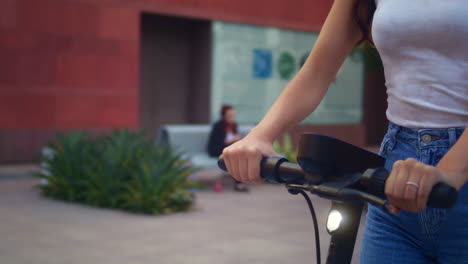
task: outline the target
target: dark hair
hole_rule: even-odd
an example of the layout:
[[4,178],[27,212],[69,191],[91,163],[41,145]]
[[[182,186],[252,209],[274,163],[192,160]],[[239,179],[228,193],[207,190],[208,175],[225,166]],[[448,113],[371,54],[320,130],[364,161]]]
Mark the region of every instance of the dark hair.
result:
[[229,129],[230,130],[235,133],[237,133],[237,125],[236,123],[232,124],[229,124],[229,123],[225,121],[225,116],[226,112],[235,108],[231,105],[227,104],[223,104],[221,108],[221,120],[223,121],[222,125],[223,133],[227,133]]
[[234,108],[232,105],[227,104],[223,104],[221,108],[221,113],[220,111],[221,119],[224,120],[226,112]]
[[371,28],[373,17],[376,7],[375,0],[356,0],[353,7],[354,18],[362,33],[362,37],[356,45],[358,45],[363,42],[367,41],[373,45],[371,33]]

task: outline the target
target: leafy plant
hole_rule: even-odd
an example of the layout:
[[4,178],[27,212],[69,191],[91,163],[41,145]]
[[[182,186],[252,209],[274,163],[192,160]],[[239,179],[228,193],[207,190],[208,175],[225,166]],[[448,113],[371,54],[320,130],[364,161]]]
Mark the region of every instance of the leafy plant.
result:
[[187,164],[187,160],[181,159],[181,153],[177,153],[169,147],[159,145],[152,141],[148,141],[144,139],[143,133],[126,130],[114,131],[108,135],[93,138],[83,133],[75,132],[68,135],[57,135],[54,141],[47,145],[52,151],[53,155],[42,158],[48,171],[40,173],[39,177],[47,180],[47,184],[41,186],[42,191],[46,196],[63,200],[83,203],[95,206],[128,210],[132,212],[157,215],[178,211],[186,211],[190,209],[195,197],[187,188],[192,187],[194,183],[187,181],[187,177],[196,170]]
[[289,134],[284,134],[283,137],[281,144],[277,139],[273,144],[273,148],[277,153],[282,155],[291,162],[297,163],[297,150],[295,149],[290,136]]

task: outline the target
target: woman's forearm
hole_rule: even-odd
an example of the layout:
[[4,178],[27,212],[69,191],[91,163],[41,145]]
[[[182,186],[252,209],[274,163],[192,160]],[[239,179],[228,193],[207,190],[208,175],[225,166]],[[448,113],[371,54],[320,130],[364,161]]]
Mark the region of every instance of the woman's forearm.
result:
[[320,33],[316,43],[303,67],[288,85],[277,99],[263,119],[256,128],[252,130],[251,134],[260,136],[272,142],[282,133],[295,124],[307,117],[319,104],[326,92],[330,84],[335,78],[338,70],[347,56],[361,36],[360,30],[354,21],[352,9],[355,0],[342,0],[335,1]]
[[319,104],[326,92],[329,83],[321,82],[314,78],[313,74],[309,73],[307,68],[303,68],[284,90],[274,103],[257,127],[252,130],[251,134],[261,136],[272,142],[280,135],[290,127],[299,122],[309,115]]
[[454,177],[452,180],[457,184],[456,188],[459,189],[468,181],[468,130],[465,130],[457,142],[445,155],[437,165],[436,167],[446,172]]

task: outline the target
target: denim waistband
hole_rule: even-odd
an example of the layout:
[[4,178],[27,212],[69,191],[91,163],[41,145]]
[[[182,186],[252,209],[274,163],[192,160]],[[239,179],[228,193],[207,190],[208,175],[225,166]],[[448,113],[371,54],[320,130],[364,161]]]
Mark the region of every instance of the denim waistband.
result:
[[[450,147],[454,145],[463,132],[465,128],[463,127],[459,127],[439,129],[413,129],[400,126],[390,122],[389,127],[387,134],[390,140],[389,144],[395,144],[396,139],[404,141],[412,145],[417,146],[420,148],[443,147]],[[392,149],[394,146],[388,146]]]

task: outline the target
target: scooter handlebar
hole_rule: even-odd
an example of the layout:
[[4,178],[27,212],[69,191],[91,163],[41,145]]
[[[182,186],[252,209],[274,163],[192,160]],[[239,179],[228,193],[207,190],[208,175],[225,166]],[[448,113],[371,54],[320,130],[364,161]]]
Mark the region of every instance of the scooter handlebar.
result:
[[[279,157],[271,157],[269,158],[263,158],[261,161],[260,171],[261,177],[270,182],[276,183],[293,184],[310,184],[304,176],[304,173],[298,164],[289,162],[287,159]],[[365,192],[380,198],[386,199],[384,190],[385,188],[385,183],[390,173],[385,168],[380,168],[378,169],[369,169],[364,172],[361,183],[365,188]],[[435,208],[449,208],[453,207],[457,199],[457,192],[455,188],[446,184],[438,183],[433,188],[428,198],[427,206]],[[227,168],[222,157],[218,161],[218,167],[227,172]]]
[[[275,183],[294,184],[304,184],[308,183],[300,166],[296,163],[290,163],[287,159],[280,157],[272,157],[268,158],[264,158],[261,160],[260,171],[260,176],[264,179],[269,182]],[[227,172],[227,168],[221,156],[218,160],[218,167],[223,170]]]

